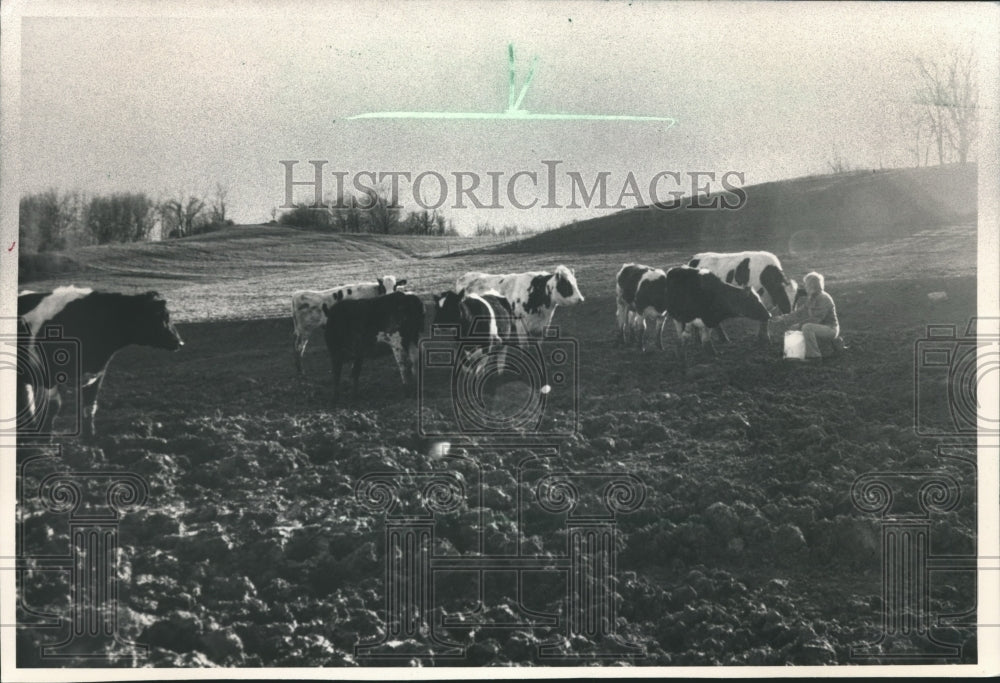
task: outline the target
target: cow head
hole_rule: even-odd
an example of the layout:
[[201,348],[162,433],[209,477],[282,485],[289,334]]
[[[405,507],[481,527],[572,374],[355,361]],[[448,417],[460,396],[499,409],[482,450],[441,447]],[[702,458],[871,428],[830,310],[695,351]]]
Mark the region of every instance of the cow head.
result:
[[441,324],[456,325],[460,323],[461,317],[461,313],[460,302],[464,294],[464,289],[462,292],[456,293],[452,291],[447,291],[434,295],[435,309],[434,324]]
[[763,268],[759,276],[760,282],[773,304],[783,315],[792,312],[799,289],[795,281],[786,277],[783,271],[777,266],[772,263]]
[[799,306],[799,302],[808,298],[808,293],[805,287],[799,287],[795,281],[791,280],[794,291],[792,295],[792,310]]
[[790,303],[790,310],[794,310],[795,305],[800,297],[804,295],[805,290],[799,286],[797,282],[794,279],[788,278],[784,287],[784,289]]
[[735,287],[727,285],[727,303],[737,316],[743,317],[762,322],[770,320],[771,315],[762,302],[759,295],[750,288]]
[[439,295],[434,295],[435,309],[434,324],[437,325],[458,327],[460,338],[468,338],[473,335],[475,320],[475,314],[470,308],[470,303],[466,298],[465,289],[458,292],[448,291],[443,292]]
[[403,279],[397,281],[395,277],[391,275],[387,275],[381,278],[377,278],[377,282],[379,287],[379,294],[382,295],[393,292],[403,285],[406,284],[407,280]]
[[552,288],[550,292],[551,302],[561,305],[571,305],[584,302],[584,297],[578,287],[574,272],[570,269],[563,265],[558,265],[550,281]]
[[131,322],[136,343],[172,351],[180,348],[184,343],[171,321],[166,301],[155,291],[150,291],[143,294],[137,295],[137,309]]

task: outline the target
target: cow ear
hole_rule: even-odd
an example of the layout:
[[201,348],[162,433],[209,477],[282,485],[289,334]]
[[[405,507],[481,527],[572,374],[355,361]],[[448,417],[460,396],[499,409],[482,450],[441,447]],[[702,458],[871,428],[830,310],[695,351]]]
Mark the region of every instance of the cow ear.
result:
[[402,279],[396,282],[396,287],[397,289],[402,286],[408,283],[406,279]]

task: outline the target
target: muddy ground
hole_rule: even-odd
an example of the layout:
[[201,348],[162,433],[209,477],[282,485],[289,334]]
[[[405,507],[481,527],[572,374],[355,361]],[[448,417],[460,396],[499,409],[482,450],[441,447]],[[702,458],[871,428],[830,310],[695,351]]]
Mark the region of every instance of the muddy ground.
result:
[[[693,352],[684,366],[668,351],[641,352],[615,343],[613,273],[627,257],[589,256],[582,265],[568,256],[548,259],[576,265],[586,304],[556,312],[562,338],[575,340],[579,371],[579,415],[557,390],[552,397],[552,419],[579,424],[541,468],[546,471],[630,473],[643,482],[645,498],[639,510],[618,516],[614,638],[603,641],[566,635],[565,579],[550,571],[526,575],[520,606],[508,583],[489,585],[488,621],[530,610],[561,615],[557,624],[492,629],[464,613],[475,606],[476,574],[451,571],[437,576],[434,618],[436,634],[467,649],[459,660],[435,656],[425,640],[392,640],[386,649],[399,657],[372,663],[436,665],[584,664],[619,661],[639,665],[749,665],[874,663],[852,656],[852,647],[879,640],[882,614],[882,520],[852,502],[852,483],[868,472],[951,475],[962,497],[953,510],[929,516],[934,556],[964,556],[976,553],[975,470],[970,461],[939,454],[941,439],[918,436],[914,428],[914,382],[926,390],[922,421],[940,430],[949,428],[944,380],[922,374],[914,359],[927,324],[956,324],[960,333],[976,310],[976,281],[970,271],[866,271],[849,255],[831,255],[828,264],[849,263],[850,278],[826,268],[849,349],[813,367],[781,360],[781,328],[775,324],[770,349],[755,348],[751,324],[735,323],[716,360]],[[125,639],[149,646],[147,657],[116,662],[127,666],[351,666],[361,663],[354,648],[386,636],[384,514],[364,508],[354,494],[360,478],[374,471],[447,471],[457,460],[438,457],[417,430],[417,399],[403,391],[390,357],[372,359],[363,372],[363,397],[332,405],[327,360],[318,335],[305,358],[306,377],[293,376],[289,319],[284,317],[179,323],[186,345],[178,354],[131,347],[117,355],[103,389],[96,443],[65,439],[58,460],[24,462],[34,451],[21,449],[25,485],[23,549],[29,555],[65,554],[70,542],[66,516],[43,511],[30,487],[48,471],[119,470],[140,474],[150,487],[147,503],[122,518],[119,529],[119,629]],[[468,457],[481,469],[483,512],[466,504],[436,527],[436,555],[474,555],[479,522],[490,549],[516,546],[515,472],[522,459],[548,453],[523,446],[482,451],[488,439],[451,440],[450,456]],[[933,627],[934,638],[961,647],[961,657],[883,661],[975,662],[975,580],[967,571],[935,571],[928,591],[932,615],[961,614]],[[70,601],[67,571],[34,571],[25,574],[23,603],[35,611],[65,613]],[[565,546],[565,514],[542,515],[533,553],[554,558]],[[18,664],[39,665],[38,645],[60,641],[63,629],[22,629]],[[927,653],[918,636],[900,635],[883,643],[887,652]],[[473,265],[473,257],[436,262],[441,282]],[[89,661],[72,655],[59,664],[88,665]],[[538,644],[550,645],[551,658],[538,658]],[[917,495],[911,482],[895,502]],[[946,302],[928,300],[933,291],[947,291]],[[628,657],[623,641],[637,646],[640,656]],[[611,647],[611,661],[592,658]]]

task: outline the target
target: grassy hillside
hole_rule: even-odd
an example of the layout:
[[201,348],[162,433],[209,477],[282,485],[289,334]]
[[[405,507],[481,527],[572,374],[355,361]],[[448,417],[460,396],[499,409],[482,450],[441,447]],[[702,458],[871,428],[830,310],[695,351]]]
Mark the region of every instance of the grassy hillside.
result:
[[747,188],[749,201],[742,211],[629,211],[500,245],[482,238],[354,235],[321,233],[280,226],[258,225],[236,226],[212,233],[163,242],[89,247],[56,258],[71,258],[74,270],[21,278],[22,286],[40,291],[67,283],[127,293],[155,289],[167,297],[176,320],[253,319],[287,315],[291,291],[302,289],[321,289],[350,282],[369,281],[386,273],[409,279],[411,289],[426,294],[449,288],[457,275],[472,269],[499,272],[551,269],[560,262],[574,268],[585,296],[610,284],[620,263],[637,260],[660,266],[678,265],[701,249],[770,248],[780,256],[787,272],[797,279],[813,268],[825,273],[829,282],[909,278],[915,275],[975,274],[976,230],[974,219],[958,217],[975,209],[975,166],[968,165],[796,179]]
[[[975,164],[957,164],[940,167],[865,171],[780,181],[745,187],[747,202],[739,210],[678,208],[671,210],[649,207],[629,210],[579,222],[523,240],[490,249],[506,253],[564,250],[594,252],[644,246],[692,250],[762,248],[783,252],[910,235],[924,228],[974,219],[977,205],[977,170]],[[736,201],[730,194],[726,201]]]
[[[219,281],[280,268],[321,266],[332,262],[363,279],[373,279],[384,264],[404,259],[438,256],[496,243],[495,238],[443,237],[322,233],[275,225],[236,225],[211,233],[166,241],[84,247],[69,253],[50,253],[21,256],[19,280],[21,284],[38,282],[42,285],[51,280],[99,281],[107,277],[130,278],[151,286],[168,286],[171,282]],[[316,282],[327,282],[320,276]]]

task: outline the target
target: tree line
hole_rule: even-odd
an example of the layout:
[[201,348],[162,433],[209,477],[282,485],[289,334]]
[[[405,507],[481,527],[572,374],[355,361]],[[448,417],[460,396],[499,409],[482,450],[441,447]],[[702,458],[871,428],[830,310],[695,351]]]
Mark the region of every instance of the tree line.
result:
[[211,231],[233,223],[227,217],[227,189],[220,184],[210,198],[182,192],[175,196],[156,200],[141,192],[125,192],[89,196],[80,192],[61,192],[51,189],[22,196],[20,200],[19,223],[19,241],[22,251],[31,252],[59,251],[80,246],[147,241],[157,228],[162,238],[174,238]]
[[405,212],[401,205],[380,192],[371,192],[360,198],[352,195],[341,196],[337,202],[326,202],[324,207],[315,207],[306,203],[301,203],[281,214],[275,222],[284,225],[327,232],[352,233],[423,235],[434,236],[454,236],[458,234],[452,221],[436,210],[426,210]]

